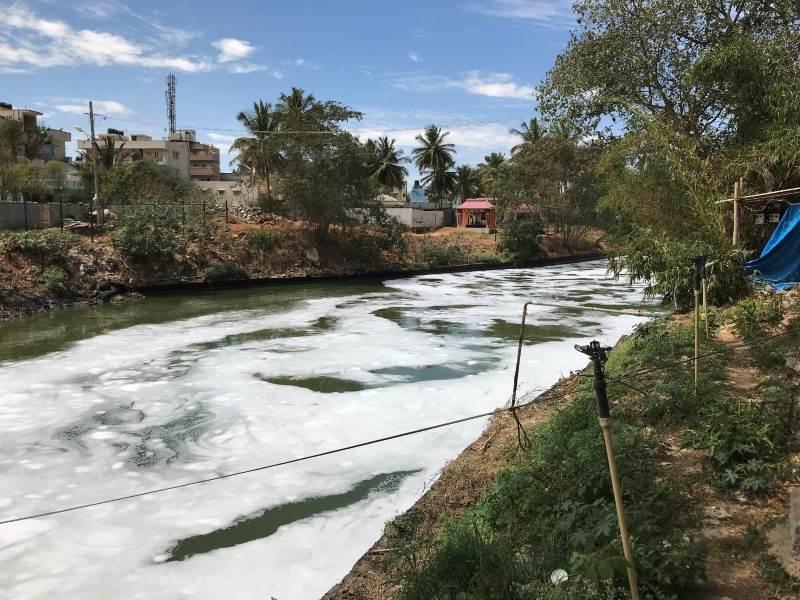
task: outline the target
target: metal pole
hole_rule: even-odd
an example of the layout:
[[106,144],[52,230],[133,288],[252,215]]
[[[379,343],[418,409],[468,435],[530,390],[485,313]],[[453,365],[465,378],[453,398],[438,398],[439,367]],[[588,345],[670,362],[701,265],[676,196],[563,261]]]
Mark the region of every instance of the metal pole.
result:
[[[92,151],[93,176],[94,184],[94,195],[90,204],[90,227],[91,241],[94,242],[94,222],[92,218],[92,214],[99,201],[97,163],[97,159],[94,116],[93,107],[93,102],[89,100],[89,110],[90,128]],[[98,224],[101,223],[100,212],[98,209]]]
[[613,440],[609,426],[610,414],[604,373],[602,366],[606,359],[606,353],[611,349],[601,347],[599,341],[593,341],[587,346],[574,346],[577,350],[591,357],[594,373],[594,390],[596,398],[598,411],[598,419],[602,434],[608,462],[620,535],[624,554],[627,564],[627,570],[631,595],[631,600],[639,600],[638,583],[638,575],[634,563],[629,534],[625,518],[621,489],[613,446]]
[[512,395],[510,405],[512,409],[512,415],[517,425],[518,441],[520,448],[524,451],[529,450],[529,442],[523,426],[515,410],[513,410],[516,406],[516,399],[522,350],[524,341],[524,337],[527,313],[528,306],[532,304],[531,302],[526,302],[523,307],[523,311],[521,321],[515,370],[514,374]]
[[27,196],[25,192],[22,193],[23,200],[24,222],[25,231],[29,230],[28,216],[27,205]]
[[60,213],[60,228],[61,232],[63,232],[64,226],[63,205],[63,191],[60,197],[59,205]]
[[226,198],[225,203],[225,231],[227,232],[229,228],[228,226],[229,224],[229,208],[228,201]]

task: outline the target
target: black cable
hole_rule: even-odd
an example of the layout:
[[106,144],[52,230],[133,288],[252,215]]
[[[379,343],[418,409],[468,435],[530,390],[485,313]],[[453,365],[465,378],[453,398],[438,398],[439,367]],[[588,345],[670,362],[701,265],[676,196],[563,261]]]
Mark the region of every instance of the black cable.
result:
[[[546,392],[528,403],[514,404],[507,408],[502,408],[397,434],[318,453],[208,478],[156,489],[50,511],[8,519],[0,520],[0,526],[12,523],[35,519],[118,502],[207,483],[305,461],[388,441],[490,416],[498,413],[511,412],[517,424],[521,425],[516,415],[516,411],[542,402],[561,398],[582,391],[588,391],[588,387],[548,396]],[[795,332],[791,330],[785,332],[764,337],[720,350],[707,353],[696,358],[693,357],[672,362],[671,366],[691,362],[744,347],[748,347]],[[626,377],[633,377],[667,369],[664,364],[658,367],[624,375]],[[626,383],[616,378],[621,383]]]
[[359,448],[474,420],[487,417],[497,413],[510,412],[546,401],[558,399],[582,390],[576,390],[548,396],[542,394],[530,402],[512,407],[498,409],[393,435],[292,459],[239,471],[151,490],[50,511],[43,512],[4,520],[0,520],[0,526],[12,523],[50,516],[137,498],[145,496],[207,483],[305,461]]

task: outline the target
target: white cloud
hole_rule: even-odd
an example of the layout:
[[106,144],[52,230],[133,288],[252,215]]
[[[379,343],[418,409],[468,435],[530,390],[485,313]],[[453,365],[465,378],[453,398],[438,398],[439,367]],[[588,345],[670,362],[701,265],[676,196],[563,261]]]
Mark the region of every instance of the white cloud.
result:
[[[120,102],[112,100],[93,100],[93,110],[100,115],[111,115],[120,116],[130,114],[130,109]],[[52,107],[59,112],[73,114],[83,114],[88,112],[88,100],[71,98],[69,99],[63,99],[63,103],[56,103]]]
[[236,74],[247,74],[260,71],[266,70],[268,68],[264,65],[248,63],[234,63],[228,68],[229,72]]
[[233,38],[222,38],[211,43],[220,53],[217,60],[222,63],[236,61],[245,59],[255,51],[255,47],[247,41]]
[[[32,69],[89,64],[100,66],[117,65],[140,66],[154,68],[167,68],[188,72],[206,71],[214,66],[208,59],[189,55],[177,56],[153,43],[133,41],[117,33],[88,29],[76,29],[64,21],[43,18],[23,4],[16,3],[4,8],[3,16],[0,20],[0,68]],[[157,31],[168,40],[174,41],[175,37],[169,28],[158,26]]]
[[486,73],[478,71],[470,71],[457,78],[435,75],[422,75],[416,74],[395,76],[391,80],[392,85],[405,91],[420,92],[431,92],[452,89],[461,90],[469,94],[499,98],[532,99],[536,91],[534,87],[517,83],[510,73]]
[[416,52],[412,51],[408,53],[408,57],[411,61],[416,63],[423,62],[424,60],[420,54]]
[[211,144],[218,146],[223,154],[230,154],[230,147],[237,138],[237,136],[221,134],[212,132],[207,134],[207,136]]
[[317,64],[304,58],[298,58],[293,60],[287,61],[284,64],[288,66],[292,66],[312,70],[319,70],[322,68]]
[[565,27],[574,22],[574,17],[572,13],[570,0],[485,0],[485,2],[469,4],[468,9],[473,12],[492,17],[522,20],[532,22],[550,27]]

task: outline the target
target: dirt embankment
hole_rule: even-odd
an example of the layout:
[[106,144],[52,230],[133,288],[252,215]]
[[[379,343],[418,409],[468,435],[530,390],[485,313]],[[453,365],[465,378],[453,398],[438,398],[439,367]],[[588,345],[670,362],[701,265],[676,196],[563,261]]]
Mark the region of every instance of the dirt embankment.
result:
[[[346,276],[475,262],[500,263],[507,259],[498,252],[497,235],[445,228],[432,235],[402,234],[405,242],[388,244],[378,233],[363,228],[350,230],[332,229],[325,237],[311,231],[306,223],[269,215],[257,223],[216,223],[205,232],[186,237],[179,253],[167,258],[138,260],[126,257],[117,250],[106,233],[98,233],[92,242],[85,231],[66,255],[55,261],[51,257],[20,252],[0,252],[0,320],[20,318],[39,312],[79,304],[103,302],[139,296],[135,290],[162,285],[173,285],[253,278],[310,278],[322,276]],[[555,240],[544,240],[543,257],[565,256],[600,249],[595,234],[572,247],[566,247]],[[455,260],[452,254],[431,252],[431,240],[434,244],[458,248]],[[45,272],[50,265],[63,270],[62,281],[54,281]]]

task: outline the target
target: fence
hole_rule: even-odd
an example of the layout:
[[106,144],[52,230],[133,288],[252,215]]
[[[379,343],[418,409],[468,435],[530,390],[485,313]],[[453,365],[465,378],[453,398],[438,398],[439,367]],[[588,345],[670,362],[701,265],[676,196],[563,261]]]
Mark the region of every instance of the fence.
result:
[[0,229],[42,229],[54,227],[60,227],[63,222],[69,220],[88,221],[88,208],[85,204],[60,202],[42,203],[13,201],[11,202],[0,202]]
[[[137,219],[143,219],[153,222],[171,222],[179,226],[184,230],[191,226],[205,231],[216,221],[223,221],[226,229],[231,220],[228,201],[221,202],[207,201],[187,203],[145,203],[104,205],[104,222],[110,226],[122,226],[135,215]],[[13,202],[0,202],[0,229],[26,230],[68,227],[75,222],[83,222],[85,229],[90,221],[89,205],[80,203],[54,202],[45,203],[12,201]],[[96,217],[91,220],[97,224]]]

